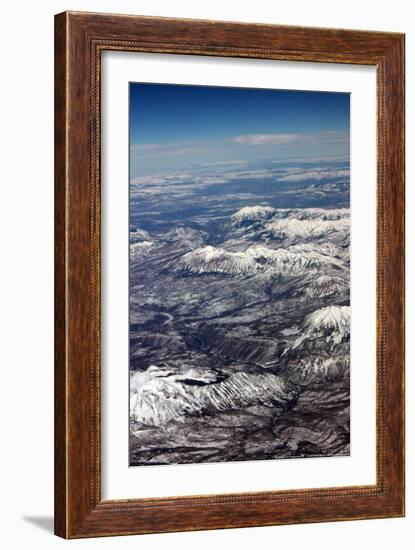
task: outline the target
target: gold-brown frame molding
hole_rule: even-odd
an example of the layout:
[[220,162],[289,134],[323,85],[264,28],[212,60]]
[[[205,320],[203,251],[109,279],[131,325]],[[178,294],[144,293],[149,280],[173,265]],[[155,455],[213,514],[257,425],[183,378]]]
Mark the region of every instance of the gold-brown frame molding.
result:
[[[55,534],[65,538],[134,534],[404,516],[404,34],[358,31],[72,12],[65,12],[55,16]],[[377,387],[376,452],[377,474],[375,485],[203,496],[113,500],[101,500],[100,274],[101,252],[100,207],[100,93],[101,51],[111,50],[371,65],[377,69],[377,314]]]

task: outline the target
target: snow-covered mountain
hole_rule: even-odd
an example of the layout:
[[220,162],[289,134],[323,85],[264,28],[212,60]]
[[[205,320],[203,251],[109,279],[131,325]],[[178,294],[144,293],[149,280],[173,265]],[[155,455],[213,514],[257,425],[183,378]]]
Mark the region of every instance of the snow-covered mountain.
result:
[[295,296],[303,296],[309,298],[319,298],[337,295],[343,295],[348,293],[349,286],[348,281],[341,277],[325,275],[315,276],[316,275],[302,280],[297,284],[293,294]]
[[315,311],[306,317],[300,331],[301,335],[297,338],[292,347],[294,349],[302,345],[306,340],[310,340],[318,338],[324,338],[327,343],[334,345],[339,344],[350,336],[350,306],[342,306],[333,305],[321,308]]
[[309,243],[316,245],[335,246],[347,249],[349,245],[350,227],[350,216],[349,209],[330,209],[312,208],[300,209],[274,208],[259,205],[240,209],[231,216],[231,230],[229,236],[233,238],[235,242],[245,241],[262,242],[276,246],[305,245]]
[[[332,177],[335,169],[348,169],[347,163],[334,166],[330,177],[314,178],[312,187],[302,174],[310,171],[312,167],[292,165],[285,168],[273,163],[255,171],[238,168],[230,179],[223,173],[211,174],[211,168],[205,166],[197,181],[188,173],[185,178],[143,183],[134,187],[130,239],[130,461],[131,465],[168,464],[308,456],[348,455],[348,420],[350,322],[349,291],[350,281],[348,181]],[[301,169],[301,178],[283,177]]]
[[242,222],[248,221],[250,222],[254,221],[261,220],[268,216],[276,211],[273,207],[267,206],[256,205],[254,206],[250,206],[244,207],[240,209],[232,215],[231,220],[234,224],[238,224]]
[[303,241],[317,238],[326,237],[335,233],[342,233],[345,237],[349,231],[349,218],[344,218],[333,220],[327,220],[315,218],[309,219],[299,219],[294,217],[287,219],[278,219],[267,224],[265,228],[274,238],[278,239],[295,238]]
[[320,354],[322,355],[311,355],[307,357],[302,357],[297,361],[293,361],[290,366],[290,380],[294,383],[302,385],[307,384],[318,384],[344,379],[345,375],[349,375],[350,361],[348,356],[328,355]]
[[130,398],[130,414],[135,421],[147,425],[164,425],[172,420],[183,422],[188,415],[199,415],[204,413],[249,407],[258,404],[282,409],[297,397],[297,391],[289,389],[283,379],[272,374],[255,374],[240,372],[231,375],[221,382],[212,384],[190,385],[184,383],[176,376],[166,376],[163,370],[161,377],[155,367],[151,373],[148,370],[139,382],[136,377],[133,391]]
[[350,326],[350,306],[343,306],[332,305],[318,309],[307,316],[299,327],[295,327],[289,334],[289,343],[282,355],[285,361],[287,375],[293,383],[303,385],[324,383],[330,381],[341,380],[348,375],[350,366],[349,348]]
[[341,266],[341,261],[331,256],[323,254],[317,250],[311,248],[298,250],[289,248],[272,249],[262,245],[249,246],[246,250],[238,252],[231,252],[219,247],[209,246],[199,248],[184,255],[179,260],[177,269],[183,270],[189,273],[198,274],[219,273],[231,275],[252,275],[260,272],[292,277],[306,274],[310,270],[315,270],[327,266]]
[[133,258],[138,256],[141,254],[147,254],[151,248],[154,244],[154,242],[152,241],[141,241],[137,242],[134,242],[130,244],[130,256]]
[[316,208],[276,208],[264,205],[255,205],[241,208],[231,216],[231,220],[235,223],[243,221],[257,221],[265,218],[284,219],[295,218],[301,220],[340,220],[344,218],[348,219],[350,215],[349,208],[334,208],[330,209]]

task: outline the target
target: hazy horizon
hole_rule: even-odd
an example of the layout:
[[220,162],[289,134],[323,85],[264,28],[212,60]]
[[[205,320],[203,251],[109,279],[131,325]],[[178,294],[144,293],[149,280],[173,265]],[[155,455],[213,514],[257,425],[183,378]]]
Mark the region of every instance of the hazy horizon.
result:
[[310,159],[317,157],[333,158],[349,156],[350,112],[350,97],[348,93],[319,92],[242,88],[136,83],[130,83],[130,154],[131,168],[133,175],[137,169],[156,172],[167,168],[175,169],[202,163],[229,163],[245,161],[270,160],[297,158]]

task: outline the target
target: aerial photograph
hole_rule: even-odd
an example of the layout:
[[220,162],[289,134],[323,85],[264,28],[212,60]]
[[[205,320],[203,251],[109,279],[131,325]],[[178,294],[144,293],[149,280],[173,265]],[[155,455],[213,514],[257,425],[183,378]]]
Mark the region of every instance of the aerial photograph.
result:
[[146,466],[344,456],[350,455],[350,95],[346,93],[142,83],[129,83],[129,139],[130,145],[129,220],[129,466]]

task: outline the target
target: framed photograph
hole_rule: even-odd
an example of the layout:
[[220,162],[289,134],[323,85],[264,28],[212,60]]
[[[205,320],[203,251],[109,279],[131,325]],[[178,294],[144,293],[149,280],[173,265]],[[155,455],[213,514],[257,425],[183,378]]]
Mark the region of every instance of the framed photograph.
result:
[[404,516],[404,38],[402,34],[70,12],[55,18],[55,533],[71,538]]

